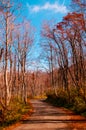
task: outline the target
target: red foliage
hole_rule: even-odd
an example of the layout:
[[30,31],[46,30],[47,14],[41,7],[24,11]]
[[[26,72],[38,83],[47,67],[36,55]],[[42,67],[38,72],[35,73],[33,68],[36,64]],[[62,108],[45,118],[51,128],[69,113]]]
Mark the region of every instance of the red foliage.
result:
[[75,3],[79,3],[81,1],[79,0],[71,0]]
[[62,25],[61,24],[57,24],[57,29],[59,30],[63,30]]

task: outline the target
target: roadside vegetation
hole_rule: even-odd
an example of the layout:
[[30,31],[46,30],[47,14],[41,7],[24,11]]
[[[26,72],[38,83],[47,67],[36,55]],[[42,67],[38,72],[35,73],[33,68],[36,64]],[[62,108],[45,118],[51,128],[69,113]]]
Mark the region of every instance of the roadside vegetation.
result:
[[29,20],[24,20],[19,23],[15,22],[21,17],[20,14],[20,13],[22,9],[22,5],[19,1],[15,2],[14,0],[1,0],[0,3],[0,129],[10,125],[16,122],[21,120],[23,115],[27,113],[30,114],[31,105],[28,103],[27,92],[28,82],[28,78],[27,74],[28,74],[26,67],[27,69],[27,62],[28,62],[27,58],[30,52],[30,50],[32,46],[34,38],[34,32],[33,27],[30,22]]
[[84,98],[83,90],[79,91],[81,92],[79,94],[76,89],[71,89],[70,91],[70,95],[66,90],[60,89],[55,90],[57,91],[57,93],[56,95],[54,90],[50,90],[46,92],[47,99],[45,101],[50,103],[55,106],[64,107],[73,111],[77,114],[79,114],[85,116],[86,116],[86,100]]
[[32,112],[32,106],[30,102],[28,100],[27,104],[26,104],[19,99],[16,98],[14,99],[10,102],[10,104],[7,109],[2,109],[0,105],[0,130],[11,125],[21,121],[26,120],[26,119],[28,115],[28,119]]
[[42,43],[43,53],[45,56],[47,63],[49,65],[49,69],[48,76],[49,74],[49,79],[47,82],[47,86],[49,86],[49,87],[46,94],[47,96],[47,101],[48,101],[57,106],[65,107],[70,109],[74,111],[78,114],[85,115],[86,117],[86,16],[86,9],[85,11],[86,5],[84,0],[72,0],[71,7],[71,12],[69,13],[64,17],[63,16],[63,20],[55,25],[53,25],[53,22],[46,21],[43,25],[42,31],[42,35],[44,39],[44,42]]

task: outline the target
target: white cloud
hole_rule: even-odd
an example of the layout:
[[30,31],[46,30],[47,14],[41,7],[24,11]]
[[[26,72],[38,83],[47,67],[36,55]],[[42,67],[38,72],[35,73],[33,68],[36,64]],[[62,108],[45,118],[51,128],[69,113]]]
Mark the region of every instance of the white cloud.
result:
[[56,13],[63,13],[63,14],[68,12],[68,10],[66,6],[62,4],[63,5],[60,5],[56,2],[52,4],[48,2],[43,5],[42,6],[38,5],[30,6],[32,5],[27,4],[28,9],[32,12],[35,13],[37,13],[41,11],[52,11]]

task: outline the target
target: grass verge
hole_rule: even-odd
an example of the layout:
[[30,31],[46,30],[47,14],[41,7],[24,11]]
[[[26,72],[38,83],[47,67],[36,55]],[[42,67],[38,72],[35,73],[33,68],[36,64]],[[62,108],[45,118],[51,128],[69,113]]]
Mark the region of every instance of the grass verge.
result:
[[11,129],[8,127],[19,122],[24,121],[22,120],[27,120],[30,116],[32,114],[33,110],[32,106],[29,100],[28,99],[28,103],[26,104],[25,104],[19,100],[17,99],[13,99],[15,100],[11,101],[10,106],[9,104],[8,110],[4,111],[3,116],[4,114],[3,118],[0,123],[0,130],[4,130],[2,129],[7,130],[9,129],[7,128]]

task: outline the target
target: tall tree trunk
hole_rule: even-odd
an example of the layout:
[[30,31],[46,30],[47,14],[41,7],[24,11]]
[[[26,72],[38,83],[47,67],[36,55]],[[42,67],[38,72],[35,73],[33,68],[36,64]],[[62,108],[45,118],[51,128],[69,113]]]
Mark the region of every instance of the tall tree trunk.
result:
[[8,106],[10,101],[11,95],[9,86],[8,81],[8,15],[7,13],[6,20],[6,36],[5,49],[5,70],[4,74],[5,86],[5,106]]

